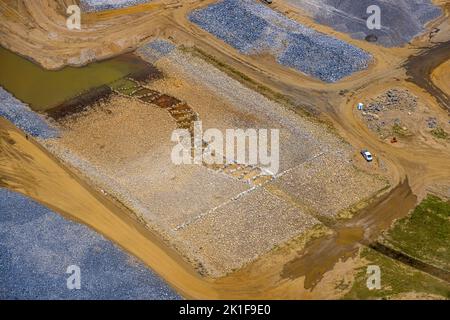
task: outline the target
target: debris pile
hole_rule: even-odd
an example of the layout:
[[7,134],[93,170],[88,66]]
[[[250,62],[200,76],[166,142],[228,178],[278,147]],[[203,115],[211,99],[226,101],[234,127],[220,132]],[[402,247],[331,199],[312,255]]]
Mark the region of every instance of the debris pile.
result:
[[438,126],[437,118],[435,117],[430,117],[426,120],[428,128],[433,129],[437,128]]
[[433,113],[427,105],[422,102],[413,94],[409,90],[402,88],[397,88],[389,90],[370,100],[362,112],[360,112],[361,117],[366,123],[369,129],[378,134],[381,139],[391,138],[392,143],[398,142],[398,138],[416,137],[420,138],[427,132],[436,138],[447,140],[450,126],[445,122],[441,121],[437,115]]
[[417,97],[405,90],[394,89],[390,89],[384,94],[380,96],[375,100],[371,102],[367,105],[366,110],[369,113],[377,113],[388,110],[413,111],[417,108]]
[[385,138],[391,135],[406,136],[410,135],[408,128],[402,120],[408,118],[418,107],[418,98],[412,94],[408,90],[396,89],[390,89],[369,102],[366,105],[363,112],[361,113],[369,128],[373,131],[378,133],[381,138]]

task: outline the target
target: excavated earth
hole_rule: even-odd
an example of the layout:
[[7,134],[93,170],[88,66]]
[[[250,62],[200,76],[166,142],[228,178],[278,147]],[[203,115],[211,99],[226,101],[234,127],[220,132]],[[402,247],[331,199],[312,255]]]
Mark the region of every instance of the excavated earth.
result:
[[[357,151],[337,138],[325,126],[300,118],[259,94],[248,89],[202,60],[180,50],[174,49],[166,55],[152,61],[166,77],[140,85],[149,92],[139,89],[130,97],[118,93],[82,113],[60,119],[55,123],[61,134],[60,139],[45,140],[45,146],[68,164],[77,168],[101,188],[135,211],[148,225],[157,229],[206,275],[217,277],[239,268],[286,241],[299,236],[319,224],[321,219],[334,219],[341,211],[349,209],[353,204],[369,198],[386,186],[387,182],[379,177],[361,172],[351,159]],[[170,155],[174,143],[170,141],[172,131],[179,127],[176,115],[171,109],[181,105],[192,109],[195,114],[194,120],[201,120],[204,131],[209,128],[228,129],[268,128],[280,130],[280,171],[274,176],[264,177],[257,174],[258,168],[223,166],[215,167],[171,164]],[[161,50],[155,52],[153,43],[137,52],[144,57],[161,55]],[[172,97],[173,103],[161,104],[161,95]],[[144,96],[138,99],[140,91]]]
[[[58,111],[38,114],[2,88],[2,115],[26,133],[20,131],[8,121],[0,119],[1,156],[0,185],[27,195],[68,218],[87,225],[143,261],[183,296],[190,298],[340,298],[347,292],[336,284],[342,279],[354,279],[356,270],[367,263],[359,255],[360,249],[366,247],[396,220],[404,217],[431,189],[443,196],[448,192],[450,177],[450,156],[448,145],[431,134],[432,126],[445,127],[448,123],[445,69],[450,56],[442,49],[449,40],[448,16],[450,7],[443,1],[420,5],[419,16],[408,15],[416,23],[406,38],[379,35],[379,44],[365,41],[360,34],[316,23],[319,17],[299,9],[290,1],[277,1],[272,7],[276,16],[283,14],[292,21],[365,52],[374,58],[372,64],[335,82],[327,84],[310,76],[313,72],[299,73],[267,53],[245,54],[190,21],[189,15],[212,5],[216,1],[155,1],[112,10],[82,12],[82,31],[70,32],[65,26],[65,7],[78,1],[21,2],[0,0],[0,44],[48,69],[59,69],[67,65],[80,66],[139,48],[135,54],[161,71],[163,76],[150,79],[123,79],[106,84],[108,91],[99,99],[94,96],[65,104]],[[274,176],[262,176],[262,168],[246,165],[220,166],[197,165],[176,166],[170,161],[171,133],[178,128],[191,129],[196,120],[201,120],[204,128],[280,128],[280,171]],[[419,138],[400,138],[398,144],[384,140],[368,125],[366,116],[356,109],[357,102],[364,102],[373,114],[401,112],[387,115],[403,129],[402,124],[417,116],[426,128],[415,128]],[[418,102],[415,110],[395,106],[391,96]],[[369,148],[376,158],[372,164],[366,163],[359,154],[361,148]],[[425,58],[424,75],[413,72]],[[438,5],[445,14],[437,18]],[[435,100],[433,86],[440,89]],[[401,48],[386,48],[403,43]]]

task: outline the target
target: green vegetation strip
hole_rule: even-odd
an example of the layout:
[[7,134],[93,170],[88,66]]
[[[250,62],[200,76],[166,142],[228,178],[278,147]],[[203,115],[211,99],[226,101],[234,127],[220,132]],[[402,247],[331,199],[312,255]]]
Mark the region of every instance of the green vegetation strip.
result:
[[[364,248],[361,253],[361,257],[366,263],[358,272],[354,283],[350,291],[346,294],[345,299],[398,298],[407,293],[414,296],[406,296],[407,298],[422,297],[422,295],[435,296],[450,299],[450,284],[426,272],[440,269],[448,275],[450,263],[450,253],[449,249],[450,239],[450,202],[433,195],[428,195],[415,209],[410,215],[396,222],[390,230],[384,233],[380,241],[371,246],[377,250],[370,248]],[[367,277],[367,265],[376,265],[380,267],[381,273],[381,290],[369,290],[366,285]],[[426,270],[423,272],[417,269]]]
[[431,131],[431,134],[437,138],[446,140],[449,139],[449,135],[443,128],[439,127],[437,127]]
[[[383,255],[369,248],[364,248],[361,253],[361,257],[368,262],[365,266],[359,269],[352,287],[348,293],[344,297],[344,299],[378,299],[401,298],[405,293],[410,295],[402,297],[409,298],[428,296],[435,298],[439,297],[447,299],[450,299],[450,285],[443,281]],[[376,289],[370,290],[367,287],[367,265],[379,265],[381,272],[381,289],[377,290]]]
[[383,237],[383,244],[419,260],[428,263],[445,270],[450,271],[450,202],[442,200],[436,196],[430,195],[419,204],[412,214],[398,221],[389,232],[385,233]]

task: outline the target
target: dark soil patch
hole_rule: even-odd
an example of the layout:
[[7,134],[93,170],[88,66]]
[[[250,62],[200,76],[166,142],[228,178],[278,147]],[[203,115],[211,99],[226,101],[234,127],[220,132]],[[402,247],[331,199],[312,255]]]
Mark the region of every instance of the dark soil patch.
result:
[[169,108],[182,102],[178,99],[174,97],[164,94],[152,102],[155,104],[160,107],[165,108]]
[[132,54],[122,56],[124,59],[128,59],[127,61],[131,64],[136,65],[136,71],[131,72],[128,77],[134,80],[141,82],[146,82],[151,81],[158,80],[163,78],[163,73],[153,65],[143,60]]
[[430,264],[424,262],[420,260],[414,258],[394,249],[382,244],[378,242],[369,245],[369,247],[380,253],[393,259],[401,262],[414,268],[434,276],[446,282],[450,283],[450,272],[436,267]]
[[450,58],[450,41],[447,41],[425,50],[418,54],[410,57],[404,65],[410,82],[412,82],[424,89],[438,100],[441,107],[450,111],[450,97],[432,82],[431,76],[432,72],[440,65],[445,62]]
[[368,42],[372,42],[370,43],[376,42],[378,41],[378,37],[376,35],[372,34],[368,35],[365,38],[365,40]]
[[65,102],[58,107],[47,111],[47,115],[57,121],[74,114],[85,111],[88,107],[100,100],[109,98],[112,93],[112,89],[106,85],[98,87]]

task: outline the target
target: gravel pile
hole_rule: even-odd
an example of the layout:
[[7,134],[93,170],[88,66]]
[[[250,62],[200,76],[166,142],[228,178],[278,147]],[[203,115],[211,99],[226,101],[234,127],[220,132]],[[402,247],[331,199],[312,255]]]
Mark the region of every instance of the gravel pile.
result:
[[114,9],[122,8],[136,5],[152,1],[150,0],[80,0],[82,10],[85,11],[90,12],[107,10]]
[[279,63],[320,79],[327,82],[335,82],[355,72],[366,68],[372,57],[366,52],[340,40],[315,31],[296,22],[260,3],[249,0],[224,0],[199,10],[193,11],[189,17],[191,21],[245,54],[269,53],[275,56]]
[[[125,253],[98,234],[87,227],[67,220],[23,195],[0,188],[0,299],[140,299],[179,299],[178,295],[156,275],[133,257]],[[81,270],[81,290],[68,290],[66,284],[69,276],[66,271],[69,265],[78,265]]]
[[411,94],[409,91],[405,90],[392,89],[387,91],[383,94],[379,96],[373,101],[370,102],[365,109],[366,112],[373,113],[377,113],[388,110],[413,111],[416,109],[418,104],[417,97]]
[[148,62],[153,63],[172,52],[176,48],[175,45],[168,41],[160,39],[157,39],[146,44],[141,47],[136,52]]
[[[175,125],[174,121],[165,111],[126,97],[114,97],[88,113],[57,123],[64,128],[62,138],[45,143],[56,145],[50,150],[60,158],[78,168],[101,188],[131,208],[175,247],[201,272],[210,276],[220,276],[253,260],[277,245],[308,230],[318,221],[289,202],[267,193],[225,173],[214,171],[201,166],[174,166],[169,156],[173,147],[170,137]],[[332,218],[345,205],[360,200],[359,184],[363,184],[366,190],[376,191],[378,186],[363,174],[352,170],[351,156],[354,150],[321,125],[300,117],[291,111],[248,88],[196,55],[174,48],[170,43],[155,41],[139,49],[138,53],[145,59],[154,59],[156,53],[161,56],[155,65],[166,77],[147,84],[148,88],[178,98],[193,108],[203,122],[205,128],[224,130],[228,128],[280,128],[280,175],[286,175],[297,167],[302,167],[327,153],[331,160],[315,170],[324,174],[312,176],[308,189],[312,193],[324,194],[316,204],[329,210],[325,213]],[[305,181],[300,173],[292,180],[292,196],[298,192],[294,187]],[[282,191],[291,190],[290,186],[283,183],[278,186]],[[334,190],[330,182],[339,181],[339,187]],[[65,156],[55,151],[69,149]],[[299,202],[305,203],[302,197],[309,194],[300,193]],[[123,128],[124,119],[132,125]],[[332,190],[324,192],[324,184]],[[336,197],[346,200],[336,203]]]
[[[339,31],[350,34],[353,38],[371,41],[375,40],[382,45],[389,47],[396,46],[400,46],[408,42],[415,36],[424,30],[424,26],[427,22],[436,18],[442,13],[441,9],[433,5],[431,0],[398,0],[394,1],[376,0],[286,0],[291,4],[300,8],[310,14],[318,23],[328,25]],[[381,19],[382,29],[378,30],[371,30],[367,28],[366,22],[369,15],[365,12],[370,5],[378,5],[381,10]]]
[[426,121],[428,128],[433,129],[437,128],[438,126],[438,121],[436,117],[430,117],[426,119]]
[[49,125],[43,117],[34,112],[27,106],[1,87],[0,88],[0,116],[5,118],[30,135],[44,139],[53,138],[58,136],[58,131]]

